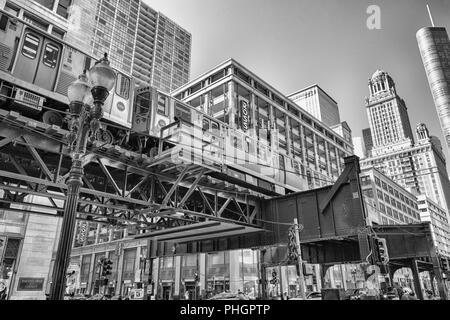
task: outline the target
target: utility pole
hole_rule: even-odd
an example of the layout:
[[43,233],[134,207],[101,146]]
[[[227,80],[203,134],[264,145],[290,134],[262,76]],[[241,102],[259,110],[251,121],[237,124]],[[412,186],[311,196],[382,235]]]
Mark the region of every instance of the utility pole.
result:
[[302,299],[306,299],[305,290],[305,282],[303,272],[303,265],[301,248],[300,244],[300,240],[298,220],[297,218],[294,218],[294,228],[295,238],[297,249],[298,254],[297,256],[297,260],[299,267],[299,276],[300,294]]

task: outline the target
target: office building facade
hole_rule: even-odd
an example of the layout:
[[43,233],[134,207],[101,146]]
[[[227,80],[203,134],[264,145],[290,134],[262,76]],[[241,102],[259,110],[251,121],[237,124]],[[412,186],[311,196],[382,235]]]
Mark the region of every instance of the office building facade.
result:
[[[203,111],[234,128],[244,130],[251,138],[268,144],[270,149],[277,152],[286,165],[284,170],[294,172],[299,172],[300,176],[294,181],[286,181],[287,188],[290,183],[296,183],[300,191],[326,185],[337,179],[343,167],[342,161],[345,156],[353,154],[352,142],[347,140],[324,123],[314,117],[248,69],[234,60],[230,59],[210,70],[171,93],[176,98],[190,105]],[[244,112],[248,114],[243,125]]]
[[0,8],[5,10],[55,36],[65,41],[81,51],[99,58],[106,52],[112,66],[125,74],[135,78],[137,85],[151,85],[164,91],[169,92],[187,82],[190,74],[191,44],[192,40],[190,33],[161,13],[156,11],[147,5],[141,0],[7,0],[0,0]]
[[361,169],[374,167],[403,187],[417,195],[424,194],[447,210],[447,207],[450,202],[450,183],[446,168],[446,161],[442,149],[435,139],[428,135],[428,130],[424,131],[425,125],[422,124],[418,126],[418,142],[412,147],[370,157],[361,161]]
[[438,254],[448,257],[450,257],[450,227],[448,218],[446,212],[446,210],[430,199],[424,195],[419,195],[417,197],[421,220],[423,222],[430,222],[431,226],[433,241],[436,248]]
[[298,91],[287,96],[290,99],[303,109],[324,123],[328,126],[334,126],[340,124],[340,116],[337,102],[325,92],[322,88],[315,84],[311,86]]
[[450,41],[446,29],[441,27],[427,27],[419,30],[416,35],[417,41],[431,91],[439,119],[444,138],[450,151]]
[[364,197],[368,213],[368,217],[370,224],[378,224],[389,225],[420,223],[420,212],[418,206],[418,202],[415,195],[408,191],[378,170],[374,168],[367,168],[362,170],[360,176],[362,193]]

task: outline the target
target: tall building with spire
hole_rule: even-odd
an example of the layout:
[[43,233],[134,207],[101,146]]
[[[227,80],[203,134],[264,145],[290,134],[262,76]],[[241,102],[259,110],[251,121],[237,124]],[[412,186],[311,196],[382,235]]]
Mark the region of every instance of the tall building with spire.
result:
[[394,81],[388,73],[378,69],[369,80],[368,84],[370,95],[366,100],[366,105],[372,139],[373,143],[372,150],[373,155],[383,154],[387,151],[393,151],[411,147],[414,141],[411,127],[405,102],[397,93]]
[[435,105],[439,119],[441,127],[446,143],[450,151],[450,41],[446,29],[442,27],[426,27],[419,30],[416,35],[420,52]]
[[403,187],[416,195],[424,194],[447,210],[450,203],[450,184],[446,167],[446,162],[441,143],[437,137],[431,136],[425,124],[418,124],[416,128],[417,143],[414,139],[405,102],[397,93],[393,79],[387,72],[378,69],[369,80],[368,85],[370,95],[366,100],[367,113],[370,126],[370,132],[373,145],[369,156],[361,161],[361,169],[374,167]]

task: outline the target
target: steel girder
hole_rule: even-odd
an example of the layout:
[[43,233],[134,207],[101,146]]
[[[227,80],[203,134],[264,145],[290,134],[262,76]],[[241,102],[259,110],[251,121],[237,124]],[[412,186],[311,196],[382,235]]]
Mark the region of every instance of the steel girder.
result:
[[[209,169],[196,165],[175,165],[164,159],[157,165],[149,165],[153,160],[146,156],[116,146],[103,144],[96,142],[87,148],[90,152],[83,160],[85,175],[83,180],[85,187],[81,189],[78,208],[78,218],[100,223],[127,225],[133,224],[146,229],[158,229],[184,225],[209,220],[223,221],[254,226],[258,226],[258,200],[261,195],[229,185],[228,189],[220,189],[228,183],[208,177]],[[16,113],[0,110],[0,190],[4,190],[4,196],[0,203],[26,205],[42,211],[33,211],[33,213],[48,214],[49,210],[56,215],[62,215],[67,188],[64,183],[70,169],[71,160],[65,144],[66,131],[22,116]],[[28,194],[47,199],[48,203],[43,204],[29,199]]]

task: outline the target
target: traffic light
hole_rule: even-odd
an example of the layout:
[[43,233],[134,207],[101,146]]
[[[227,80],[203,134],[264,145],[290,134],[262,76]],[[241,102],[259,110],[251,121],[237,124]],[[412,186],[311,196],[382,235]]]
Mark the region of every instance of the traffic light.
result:
[[102,276],[106,276],[111,275],[112,266],[113,262],[112,261],[108,259],[104,259],[103,261],[102,268]]
[[272,284],[277,284],[278,282],[277,276],[277,272],[275,271],[273,271],[272,274],[272,278],[269,282]]
[[448,259],[444,257],[441,257],[440,259],[441,263],[441,267],[444,273],[445,272],[450,272],[450,269]]
[[288,258],[290,262],[294,262],[298,260],[298,250],[295,237],[295,233],[294,228],[290,227],[288,233]]
[[197,272],[195,272],[194,275],[194,280],[196,283],[199,282],[200,278],[199,280],[199,276]]
[[386,239],[382,238],[375,238],[376,248],[378,255],[379,261],[383,264],[387,264],[389,261],[389,257],[387,248]]

